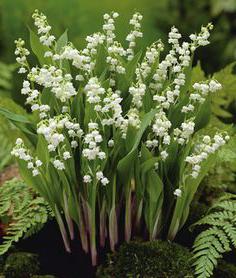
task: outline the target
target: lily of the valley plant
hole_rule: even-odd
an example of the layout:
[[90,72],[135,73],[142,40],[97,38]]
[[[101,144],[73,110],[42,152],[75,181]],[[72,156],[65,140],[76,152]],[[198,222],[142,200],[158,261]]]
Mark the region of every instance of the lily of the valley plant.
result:
[[127,241],[137,234],[149,239],[166,238],[173,240],[187,219],[191,202],[200,182],[214,161],[216,152],[229,138],[228,134],[218,133],[212,138],[207,135],[198,137],[197,132],[207,124],[210,116],[210,97],[222,86],[215,80],[193,83],[191,79],[193,54],[198,47],[207,45],[212,24],[202,27],[200,33],[190,35],[189,42],[182,42],[180,32],[174,26],[169,33],[170,52],[162,58],[164,47],[161,41],[155,42],[143,52],[137,52],[136,41],[142,37],[141,26],[142,15],[135,13],[130,21],[131,30],[127,37],[127,49],[116,40],[115,23],[118,13],[105,14],[102,31],[86,37],[87,45],[83,50],[76,49],[72,43],[67,41],[66,31],[58,40],[51,34],[51,28],[44,15],[35,10],[33,17],[37,32],[30,31],[31,47],[39,62],[33,67],[28,59],[29,52],[25,47],[25,43],[22,39],[16,40],[16,49],[17,61],[20,65],[19,73],[26,75],[21,93],[26,96],[26,103],[30,105],[33,113],[29,118],[18,115],[13,115],[7,110],[0,110],[21,129],[26,140],[18,139],[12,153],[17,158],[22,176],[27,183],[35,188],[51,207],[58,222],[66,250],[70,252],[70,240],[79,234],[74,229],[78,230],[83,249],[91,254],[93,265],[97,262],[97,249],[109,240],[111,250],[123,237]]

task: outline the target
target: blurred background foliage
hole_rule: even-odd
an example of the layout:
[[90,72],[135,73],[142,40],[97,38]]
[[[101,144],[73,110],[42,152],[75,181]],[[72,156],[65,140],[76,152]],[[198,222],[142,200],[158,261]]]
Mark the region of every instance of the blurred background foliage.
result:
[[28,35],[27,25],[32,25],[31,16],[32,12],[37,8],[47,15],[55,33],[58,35],[68,28],[70,38],[78,47],[83,46],[85,36],[99,30],[101,27],[103,14],[113,10],[119,12],[121,16],[117,21],[118,38],[124,41],[127,30],[127,23],[134,11],[140,11],[144,16],[143,23],[144,39],[141,44],[147,45],[161,37],[165,43],[167,40],[167,35],[172,25],[177,26],[184,37],[200,29],[200,26],[212,22],[215,26],[211,39],[211,45],[198,52],[196,60],[201,59],[203,68],[206,72],[211,73],[216,71],[235,59],[236,47],[236,0],[138,0],[122,0],[118,1],[106,0],[93,1],[81,0],[39,0],[35,1],[29,0],[0,0],[1,30],[1,57],[8,62],[13,62],[14,39],[18,37],[22,37],[26,39]]

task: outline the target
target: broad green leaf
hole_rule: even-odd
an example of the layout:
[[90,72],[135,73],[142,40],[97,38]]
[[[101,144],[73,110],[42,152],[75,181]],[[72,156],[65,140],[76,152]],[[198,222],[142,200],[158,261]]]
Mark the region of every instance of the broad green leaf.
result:
[[55,48],[57,53],[60,53],[64,46],[65,47],[67,45],[68,41],[68,32],[66,29],[65,31],[59,38],[56,43],[56,47]]
[[0,114],[7,118],[10,122],[16,126],[21,132],[25,134],[25,135],[33,145],[35,145],[37,141],[36,131],[36,127],[30,122],[28,118],[22,115],[16,114],[6,109],[0,107]]
[[104,45],[100,44],[102,45],[99,45],[97,52],[95,67],[94,69],[95,75],[99,77],[100,76],[103,74],[105,69],[106,69],[107,65],[106,60],[107,52],[104,46]]
[[156,232],[156,225],[158,225],[159,224],[155,222],[159,222],[163,200],[162,194],[163,190],[163,184],[161,180],[157,174],[154,170],[150,170],[147,174],[146,176],[145,191],[145,200],[144,209],[145,219],[148,229],[150,236],[150,238],[155,238]]
[[49,153],[47,147],[47,143],[43,135],[39,134],[38,135],[38,140],[36,148],[37,155],[38,157],[42,162],[45,167],[45,169],[47,169],[49,160]]
[[210,99],[207,99],[201,106],[200,104],[199,111],[198,109],[197,113],[194,123],[195,121],[195,132],[202,128],[203,128],[209,123],[211,114],[211,110]]
[[136,135],[136,137],[133,146],[131,150],[124,158],[119,161],[117,168],[121,178],[124,181],[126,181],[130,174],[130,170],[133,166],[134,160],[137,155],[137,149],[139,145],[144,132],[151,123],[154,117],[157,112],[157,109],[154,109],[152,110],[144,116],[141,122],[140,127]]
[[36,56],[37,57],[39,62],[41,66],[45,64],[50,64],[50,60],[48,57],[44,57],[45,52],[50,50],[49,48],[41,44],[39,40],[39,38],[29,27],[30,36],[30,40],[31,48],[33,52]]
[[137,65],[141,57],[141,51],[137,53],[131,61],[128,61],[128,62],[125,66],[126,73],[124,74],[119,74],[118,77],[118,84],[117,86],[120,91],[121,89],[121,91],[124,97],[127,94],[129,86],[131,85],[135,72]]
[[[60,54],[64,47],[67,45],[68,41],[68,33],[66,29],[65,31],[59,38],[56,43],[56,48],[55,46],[56,52]],[[58,65],[68,73],[70,73],[70,65],[68,60],[65,59]]]
[[27,123],[31,124],[31,122],[27,117],[22,115],[16,114],[4,108],[0,107],[0,114],[2,115],[8,119],[14,121],[14,122]]

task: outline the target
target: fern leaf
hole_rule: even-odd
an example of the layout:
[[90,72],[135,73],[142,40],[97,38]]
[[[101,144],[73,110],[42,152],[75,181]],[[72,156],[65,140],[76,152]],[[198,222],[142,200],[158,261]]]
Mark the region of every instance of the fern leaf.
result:
[[7,228],[6,232],[6,236],[3,237],[3,242],[0,246],[0,255],[6,253],[13,244],[18,241],[22,238],[26,238],[38,232],[52,215],[52,213],[48,205],[43,198],[37,197],[33,191],[25,184],[22,181],[12,180],[13,181],[7,182],[0,187],[0,217],[7,215],[10,217],[10,222]]
[[216,203],[205,217],[193,225],[206,225],[210,227],[199,234],[196,239],[194,243],[193,250],[193,265],[195,269],[195,273],[197,278],[203,278],[212,277],[214,268],[217,266],[217,261],[222,257],[224,253],[231,250],[231,245],[236,246],[236,223],[235,219],[236,211],[236,200],[234,195],[228,195],[220,198],[218,202]]

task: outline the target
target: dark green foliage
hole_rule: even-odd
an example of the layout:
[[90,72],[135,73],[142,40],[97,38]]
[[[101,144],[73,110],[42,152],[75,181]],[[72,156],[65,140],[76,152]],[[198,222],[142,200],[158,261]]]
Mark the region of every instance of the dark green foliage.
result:
[[221,261],[218,266],[217,269],[215,269],[213,277],[216,278],[236,278],[236,266],[232,264],[228,263],[224,261]]
[[228,110],[229,106],[232,102],[236,100],[236,77],[233,71],[235,67],[235,62],[228,65],[224,68],[217,72],[212,76],[222,84],[222,89],[213,96],[212,101],[212,112],[217,116],[223,118],[228,118],[232,117],[232,115]]
[[[4,260],[3,256],[0,256],[0,275],[1,275],[2,272],[4,267]],[[1,277],[2,276],[0,276],[0,277]]]
[[4,268],[4,274],[6,278],[29,278],[33,275],[39,273],[40,269],[38,258],[38,256],[34,254],[23,252],[16,252],[18,253],[14,253],[10,254],[6,260],[6,262]]
[[8,224],[6,230],[6,234],[3,238],[3,242],[0,246],[0,254],[6,253],[13,243],[18,241],[22,237],[27,237],[39,231],[44,225],[47,221],[51,213],[47,203],[45,202],[43,198],[37,196],[34,191],[27,186],[24,182],[14,179],[4,184],[0,187],[0,218],[4,219]]
[[235,219],[236,211],[236,195],[225,195],[215,204],[213,206],[209,214],[194,224],[197,225],[207,225],[209,228],[200,233],[196,239],[193,247],[194,259],[195,273],[198,278],[204,278],[211,277],[214,269],[217,265],[218,259],[222,258],[222,257],[225,252],[229,252],[232,248],[232,246],[236,247],[236,217]]
[[[235,66],[235,62],[233,62],[228,65],[219,71],[218,71],[213,74],[213,78],[220,82],[222,85],[222,89],[217,92],[214,94],[212,94],[211,101],[211,109],[214,115],[225,121],[228,120],[228,121],[233,117],[232,113],[230,113],[229,108],[230,104],[236,101],[236,76],[234,72]],[[207,78],[204,72],[201,67],[201,66],[200,62],[193,68],[192,77],[192,83],[201,81]]]
[[[97,31],[97,27],[101,23],[100,18],[103,13],[114,10],[118,12],[126,15],[126,19],[119,22],[119,32],[118,36],[124,40],[127,28],[126,21],[129,16],[136,10],[140,11],[144,16],[145,45],[149,44],[159,38],[167,39],[166,35],[172,25],[178,26],[181,32],[186,36],[208,22],[214,22],[215,27],[212,39],[212,44],[208,47],[206,52],[201,52],[197,53],[197,59],[201,58],[204,62],[204,68],[212,72],[230,62],[234,60],[234,52],[236,45],[236,40],[234,34],[236,26],[235,18],[236,4],[234,0],[229,1],[219,0],[175,0],[139,0],[116,1],[102,0],[100,1],[70,0],[70,6],[66,0],[58,0],[55,5],[55,1],[46,1],[17,0],[1,0],[2,30],[2,43],[4,47],[4,56],[13,57],[13,47],[12,38],[19,36],[26,37],[27,31],[24,24],[29,22],[31,13],[37,8],[43,11],[51,18],[51,22],[57,34],[62,33],[66,28],[70,27],[70,37],[79,45],[86,34]],[[200,18],[195,15],[201,14]],[[67,13],[63,13],[66,9]]]
[[177,244],[166,241],[155,241],[146,243],[140,242],[132,242],[128,244],[123,244],[117,253],[108,257],[107,263],[106,267],[102,267],[98,270],[97,277],[110,277],[114,278],[127,277],[157,278],[170,277],[180,278],[189,277],[193,277],[193,273],[189,262],[191,258],[190,252],[185,248]]
[[197,221],[198,221],[206,215],[209,208],[208,206],[202,203],[195,201],[197,202],[193,202],[190,209],[190,212],[188,220],[186,224],[188,225],[192,225],[193,224]]

